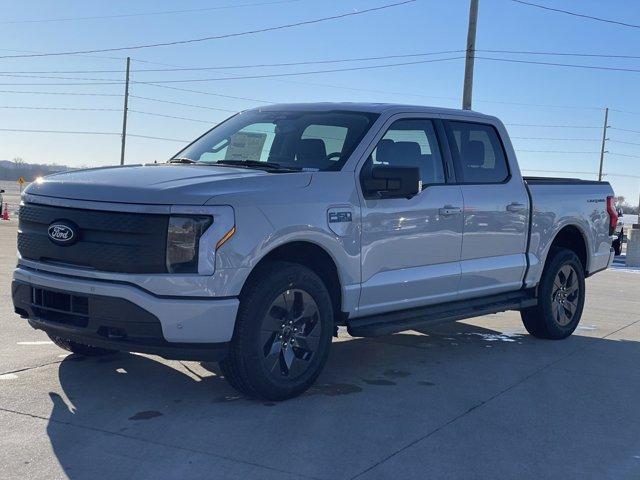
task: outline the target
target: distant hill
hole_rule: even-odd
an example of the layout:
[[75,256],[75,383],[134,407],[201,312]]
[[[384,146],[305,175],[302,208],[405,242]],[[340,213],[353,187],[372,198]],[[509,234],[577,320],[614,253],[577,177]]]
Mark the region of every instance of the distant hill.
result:
[[63,165],[47,164],[40,164],[23,162],[17,163],[7,160],[0,160],[0,180],[11,181],[15,181],[22,176],[26,182],[31,182],[37,177],[59,172],[70,170],[73,168]]

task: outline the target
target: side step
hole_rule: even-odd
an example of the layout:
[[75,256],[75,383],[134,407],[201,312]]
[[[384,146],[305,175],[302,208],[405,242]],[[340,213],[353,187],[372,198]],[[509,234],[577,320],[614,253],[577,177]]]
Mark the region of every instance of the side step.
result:
[[347,321],[347,328],[350,335],[358,337],[371,337],[389,334],[425,326],[455,321],[509,310],[516,310],[537,305],[537,300],[532,289],[495,295],[468,300],[456,301],[386,313],[351,319]]

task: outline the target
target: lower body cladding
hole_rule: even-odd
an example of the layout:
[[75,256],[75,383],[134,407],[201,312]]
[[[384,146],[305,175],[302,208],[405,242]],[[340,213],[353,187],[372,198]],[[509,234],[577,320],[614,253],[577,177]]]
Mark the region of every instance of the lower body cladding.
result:
[[14,272],[12,295],[16,312],[27,319],[34,328],[43,330],[50,335],[95,347],[159,355],[170,359],[218,361],[226,357],[233,332],[239,302],[237,298],[202,298],[158,297],[132,285],[62,276],[19,267]]

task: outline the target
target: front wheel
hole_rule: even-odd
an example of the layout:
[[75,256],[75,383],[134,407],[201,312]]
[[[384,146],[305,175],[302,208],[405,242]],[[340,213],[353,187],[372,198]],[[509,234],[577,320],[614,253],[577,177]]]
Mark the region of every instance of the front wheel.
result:
[[301,265],[278,261],[264,265],[251,279],[241,297],[235,330],[228,357],[220,365],[223,375],[235,389],[251,397],[268,400],[282,400],[300,395],[316,380],[327,360],[334,327],[332,300],[324,283],[313,271]]
[[549,257],[542,276],[538,290],[538,305],[521,311],[521,316],[526,330],[535,337],[549,339],[562,339],[571,335],[578,325],[582,314],[585,298],[585,276],[583,266],[574,252],[563,248],[552,248],[549,253]]

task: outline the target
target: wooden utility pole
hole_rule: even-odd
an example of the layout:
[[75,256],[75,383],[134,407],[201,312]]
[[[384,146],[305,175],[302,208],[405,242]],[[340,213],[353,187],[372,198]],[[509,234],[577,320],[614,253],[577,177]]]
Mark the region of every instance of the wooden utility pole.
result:
[[463,102],[462,108],[469,111],[472,107],[472,100],[473,78],[475,54],[476,29],[477,25],[478,7],[478,0],[470,0],[470,4],[468,30],[465,69],[464,79]]
[[130,57],[127,57],[126,62],[126,76],[125,89],[124,100],[123,119],[123,123],[121,139],[121,153],[120,164],[124,166],[126,140],[127,124],[128,105],[129,89],[130,67]]
[[600,160],[598,177],[598,181],[602,181],[603,172],[603,168],[604,156],[605,152],[606,154],[605,147],[607,139],[608,119],[608,115],[609,109],[608,106],[605,110],[604,123],[603,130],[601,147],[600,156]]

